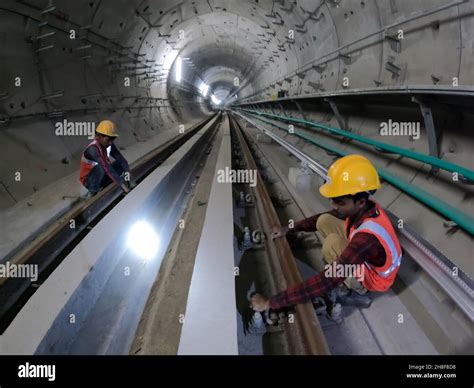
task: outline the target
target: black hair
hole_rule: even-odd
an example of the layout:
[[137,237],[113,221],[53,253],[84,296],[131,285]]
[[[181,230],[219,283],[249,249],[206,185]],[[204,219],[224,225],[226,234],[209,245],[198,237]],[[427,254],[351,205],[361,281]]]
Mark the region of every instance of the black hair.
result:
[[367,201],[371,195],[372,195],[377,191],[375,190],[370,190],[372,191],[367,191],[358,193],[353,195],[346,195],[334,198],[333,199],[333,200],[344,199],[352,199],[354,203],[359,200],[364,199]]

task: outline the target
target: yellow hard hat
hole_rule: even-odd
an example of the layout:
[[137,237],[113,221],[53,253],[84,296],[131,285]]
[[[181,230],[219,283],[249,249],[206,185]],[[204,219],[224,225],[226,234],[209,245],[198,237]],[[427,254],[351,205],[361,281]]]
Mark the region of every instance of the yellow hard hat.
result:
[[118,133],[117,133],[115,124],[112,121],[108,120],[102,120],[96,129],[96,132],[103,135],[111,137],[118,137]]
[[320,194],[327,198],[333,198],[348,195],[354,195],[358,193],[379,189],[381,186],[378,174],[375,168],[368,159],[360,155],[348,155],[339,159],[331,165],[328,171],[328,181],[320,187]]

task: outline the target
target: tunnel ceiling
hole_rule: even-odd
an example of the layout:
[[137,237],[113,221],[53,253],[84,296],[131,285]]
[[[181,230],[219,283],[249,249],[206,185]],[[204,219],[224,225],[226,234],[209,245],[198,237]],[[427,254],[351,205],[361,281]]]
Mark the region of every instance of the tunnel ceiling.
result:
[[[205,83],[213,90],[218,85],[223,89],[229,90],[227,94],[235,92],[243,85],[250,85],[250,79],[267,68],[272,75],[278,67],[282,73],[288,70],[288,59],[277,61],[271,59],[285,41],[288,33],[288,28],[277,28],[269,22],[268,12],[255,2],[213,2],[214,6],[207,2],[189,2],[174,7],[169,13],[181,16],[180,22],[165,25],[166,16],[158,18],[153,24],[162,25],[162,29],[167,30],[164,34],[176,44],[172,47],[181,58],[186,58],[183,68],[183,77],[189,77],[190,83],[196,83],[196,79]],[[162,42],[156,51],[157,60],[166,63],[167,47],[168,43]],[[194,14],[183,12],[182,8],[191,4],[195,10]],[[295,65],[294,58],[289,63]],[[237,76],[238,83],[233,82]],[[190,61],[193,67],[188,66]],[[181,12],[176,11],[177,7]]]
[[[106,64],[118,74],[122,69],[128,76],[135,66],[139,81],[150,82],[145,73],[154,77],[148,85],[154,97],[166,97],[170,84],[171,69],[177,57],[189,58],[192,68],[185,62],[183,68],[183,79],[198,88],[200,81],[210,85],[234,85],[234,78],[239,77],[239,84],[232,90],[250,93],[260,82],[269,81],[277,74],[283,75],[297,65],[300,59],[297,55],[280,51],[285,43],[288,33],[288,25],[304,22],[304,8],[289,2],[253,1],[185,1],[178,3],[171,1],[90,0],[73,2],[65,0],[28,0],[17,2],[7,0],[1,9],[25,16],[32,16],[37,23],[47,19],[48,25],[38,32],[30,25],[26,25],[26,33],[30,32],[34,36],[46,30],[57,32],[48,42],[58,45],[68,38],[67,33],[70,29],[78,29],[78,35],[93,47],[84,49],[83,53],[92,55],[88,62],[98,66]],[[107,52],[107,46],[114,49]],[[44,13],[49,7],[54,9]]]
[[[449,2],[445,0],[420,0],[416,2],[397,0],[352,0],[246,1],[200,0],[175,2],[166,0],[25,0],[19,1],[3,0],[0,10],[24,18],[24,34],[36,50],[46,50],[51,43],[56,51],[58,46],[74,46],[68,49],[96,71],[100,69],[112,74],[117,93],[131,93],[121,87],[122,76],[135,76],[137,88],[149,90],[146,95],[166,99],[172,88],[197,95],[202,82],[209,85],[211,93],[216,85],[230,96],[238,95],[239,100],[257,95],[261,98],[275,98],[277,91],[289,92],[293,95],[310,94],[332,90],[407,84],[449,84],[454,76],[469,80],[473,79],[472,48],[462,44],[473,37],[471,22],[457,16],[473,9],[472,2]],[[177,57],[184,58],[182,82],[173,82],[174,65]],[[408,38],[401,50],[392,37],[401,27]],[[72,43],[68,34],[72,29],[77,30],[78,39]],[[351,82],[347,85],[340,85],[346,77]],[[459,45],[444,44],[455,39]],[[427,55],[419,56],[420,50],[425,50]],[[460,48],[468,52],[459,56]],[[50,65],[45,58],[44,67]],[[439,58],[434,62],[428,58]]]

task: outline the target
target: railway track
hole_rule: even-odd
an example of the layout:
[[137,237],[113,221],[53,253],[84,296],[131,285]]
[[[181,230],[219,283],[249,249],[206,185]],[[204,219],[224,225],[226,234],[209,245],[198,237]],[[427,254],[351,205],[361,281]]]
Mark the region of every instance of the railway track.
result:
[[[58,222],[42,231],[31,243],[6,258],[15,263],[38,264],[41,268],[38,282],[32,285],[28,282],[22,283],[10,278],[0,288],[0,328],[3,333],[21,309],[74,248],[105,215],[120,202],[122,196],[119,190],[113,187],[109,187],[91,200],[80,203],[61,218]],[[256,223],[264,238],[262,245],[268,258],[268,276],[272,295],[304,280],[298,263],[287,239],[270,240],[272,227],[280,225],[279,212],[275,203],[275,190],[267,187],[266,177],[262,175],[260,163],[256,161],[254,149],[260,146],[252,144],[249,130],[243,128],[241,122],[246,122],[277,143],[323,179],[327,173],[326,167],[254,120],[245,115],[228,113],[234,152],[238,153],[243,167],[247,170],[256,171],[256,187],[251,187]],[[413,229],[406,227],[401,236],[401,242],[408,253],[452,298],[468,317],[472,308],[472,282],[462,270],[459,276],[453,280],[450,271],[452,262],[434,247],[417,235]],[[321,355],[332,353],[334,337],[328,338],[326,322],[317,318],[313,304],[296,305],[290,312],[295,319],[279,314],[275,323],[283,333],[287,346],[288,354]],[[65,340],[54,338],[64,329],[57,318],[50,332],[50,338],[43,343],[41,348],[44,352],[50,342],[56,345],[52,352],[75,353],[87,346],[99,353],[119,352],[126,348],[128,340],[122,338],[129,323],[111,313],[112,319],[117,318],[116,336],[119,347],[111,343],[101,344],[99,340],[82,343],[79,333],[71,333],[73,347]],[[140,163],[134,166],[134,174],[139,181],[146,178],[149,172],[158,166],[197,132],[207,124],[214,125],[208,133],[215,132],[220,120],[218,116],[213,123],[208,120],[187,131],[185,136],[173,139],[142,159]],[[379,345],[380,329],[372,323],[374,316],[358,310],[360,320],[365,321],[364,331],[373,337],[370,341],[377,343],[379,354],[394,353],[385,349],[383,344]],[[113,292],[113,281],[109,290],[104,286],[104,293],[91,310],[92,316],[102,314],[109,302],[108,293]],[[273,161],[266,160],[291,195],[291,189]],[[89,334],[94,333],[100,323],[94,324],[90,318],[84,325]],[[163,185],[167,192],[175,189],[172,181]],[[77,229],[72,231],[69,227],[71,218],[76,220]],[[296,197],[292,197],[293,202],[303,210],[304,206]],[[393,222],[398,221],[396,215],[391,214]],[[124,290],[123,300],[130,299]],[[86,315],[90,307],[82,306]],[[176,206],[170,197],[170,207]],[[343,333],[346,328],[340,328],[338,333]],[[305,217],[311,215],[301,210]],[[255,256],[265,256],[256,251]],[[129,291],[137,293],[138,287]]]
[[[328,354],[328,349],[326,341],[313,307],[311,303],[295,306],[296,317],[295,324],[298,328],[297,335],[291,330],[287,331],[291,349],[296,354],[321,355]],[[282,274],[284,282],[276,284],[277,292],[303,281],[298,269],[287,239],[279,239],[273,240],[267,239],[264,244],[270,258],[271,278],[280,279]],[[262,233],[267,236],[271,236],[272,226],[280,225],[279,219],[261,175],[257,172],[257,185],[252,189]],[[231,131],[238,141],[246,168],[255,171],[259,171],[239,125],[235,120],[231,118]],[[289,323],[285,323],[287,329]]]

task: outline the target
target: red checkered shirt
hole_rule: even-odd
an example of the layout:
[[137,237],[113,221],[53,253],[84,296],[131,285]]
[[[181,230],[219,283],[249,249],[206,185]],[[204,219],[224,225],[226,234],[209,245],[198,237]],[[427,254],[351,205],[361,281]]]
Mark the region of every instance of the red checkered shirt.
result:
[[[344,277],[326,277],[325,270],[309,278],[303,282],[287,289],[274,296],[270,300],[270,308],[277,310],[286,306],[309,302],[316,297],[324,294],[341,284],[345,279]],[[355,235],[337,260],[335,264],[346,265],[363,265],[365,261],[375,267],[382,267],[385,263],[386,257],[385,250],[376,237],[367,233],[360,232]],[[296,223],[292,231],[316,231],[316,221],[322,213]],[[369,202],[372,206],[362,216],[349,225],[349,230],[353,223],[357,228],[366,218],[377,216],[377,211],[373,202]],[[336,215],[335,211],[330,211],[329,214]]]

